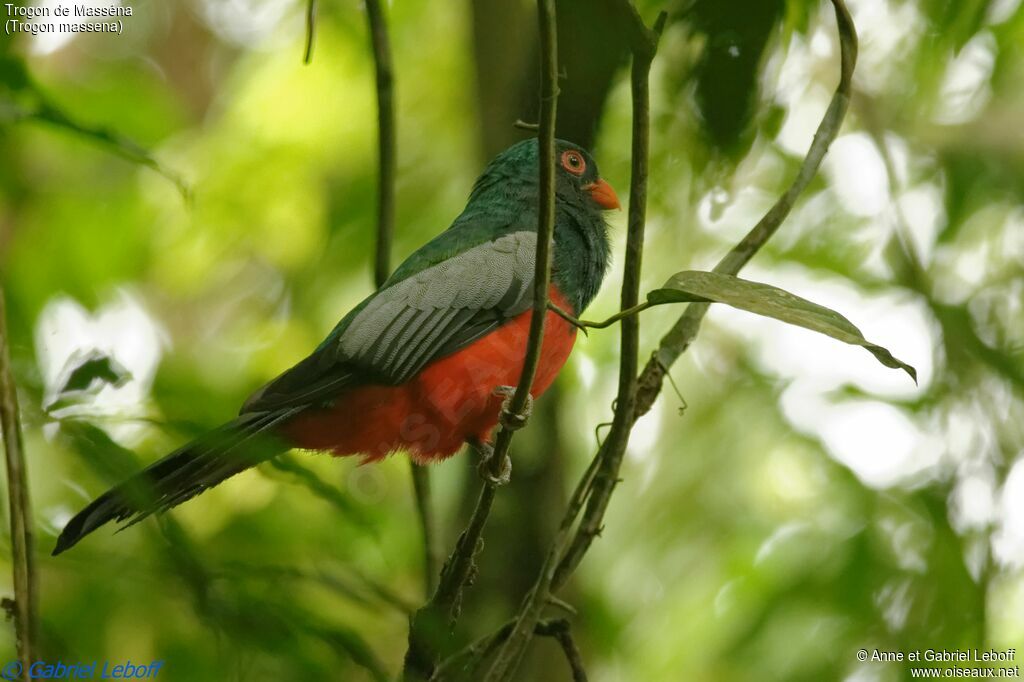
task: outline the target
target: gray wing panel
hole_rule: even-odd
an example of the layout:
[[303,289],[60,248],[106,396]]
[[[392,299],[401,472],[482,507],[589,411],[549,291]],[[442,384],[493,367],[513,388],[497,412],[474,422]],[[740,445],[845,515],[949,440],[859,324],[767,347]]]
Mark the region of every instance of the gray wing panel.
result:
[[413,275],[378,293],[352,320],[338,341],[337,353],[353,365],[394,383],[400,383],[416,373],[432,360],[451,353],[500,325],[503,321],[528,309],[531,301],[536,249],[536,233],[521,230],[475,247]]
[[536,238],[534,232],[522,231],[504,235],[425,269],[375,294],[352,318],[336,338],[324,343],[318,350],[253,394],[242,408],[242,413],[321,404],[354,386],[372,383],[401,384],[434,360],[456,352],[529,308],[532,301]]

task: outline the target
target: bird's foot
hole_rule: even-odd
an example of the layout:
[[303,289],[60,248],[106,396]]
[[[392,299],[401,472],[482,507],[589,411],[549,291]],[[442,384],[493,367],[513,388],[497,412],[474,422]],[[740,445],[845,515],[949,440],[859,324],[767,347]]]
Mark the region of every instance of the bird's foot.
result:
[[533,399],[531,394],[527,393],[524,407],[521,413],[514,412],[511,408],[511,402],[516,390],[515,386],[498,386],[493,391],[494,395],[503,396],[504,398],[499,418],[499,420],[503,428],[510,431],[515,431],[520,429],[525,426],[532,412],[533,404]]
[[500,462],[498,471],[496,475],[492,469],[492,460],[494,456],[494,447],[489,443],[477,441],[471,441],[471,446],[479,452],[481,457],[478,467],[478,472],[481,478],[493,485],[500,486],[509,483],[511,475],[512,464],[511,459],[506,453]]

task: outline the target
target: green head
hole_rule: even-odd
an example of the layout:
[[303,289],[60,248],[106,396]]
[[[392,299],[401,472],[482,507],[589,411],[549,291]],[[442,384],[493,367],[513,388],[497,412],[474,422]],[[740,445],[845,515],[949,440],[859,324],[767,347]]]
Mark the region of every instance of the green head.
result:
[[[553,281],[573,305],[575,312],[580,313],[596,295],[608,266],[610,251],[607,226],[603,216],[603,211],[620,208],[614,189],[600,177],[597,165],[589,153],[577,145],[563,140],[556,140],[556,178],[555,245],[553,269]],[[515,222],[527,229],[536,229],[539,186],[538,141],[532,138],[513,145],[494,158],[477,181],[469,200],[466,213],[471,215],[479,211],[502,212],[515,217]]]
[[[586,150],[570,142],[556,139],[556,194],[558,203],[566,207],[574,207],[600,215],[600,211],[620,208],[616,193],[600,176],[596,163]],[[490,195],[503,195],[517,198],[524,195],[536,200],[539,184],[538,165],[539,145],[535,137],[517,143],[499,154],[490,162],[476,183],[469,202]]]

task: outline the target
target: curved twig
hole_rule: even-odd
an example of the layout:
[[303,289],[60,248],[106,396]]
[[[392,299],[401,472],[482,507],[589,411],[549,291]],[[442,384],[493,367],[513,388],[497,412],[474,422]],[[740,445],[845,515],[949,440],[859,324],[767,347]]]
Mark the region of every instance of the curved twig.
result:
[[603,329],[646,310],[656,304],[644,301],[630,308],[621,311],[600,322],[596,322],[578,319],[560,307],[549,301],[549,309],[586,334],[588,329]]
[[[844,0],[831,0],[836,14],[840,41],[841,63],[840,80],[829,106],[816,131],[811,145],[797,175],[788,189],[751,230],[714,268],[715,272],[736,275],[776,232],[816,173],[829,147],[836,137],[849,107],[852,93],[852,79],[857,57],[858,41],[855,27]],[[690,304],[668,333],[661,340],[658,350],[645,367],[639,379],[636,419],[644,415],[650,409],[658,395],[668,369],[689,347],[698,334],[703,319],[708,309],[708,303]]]

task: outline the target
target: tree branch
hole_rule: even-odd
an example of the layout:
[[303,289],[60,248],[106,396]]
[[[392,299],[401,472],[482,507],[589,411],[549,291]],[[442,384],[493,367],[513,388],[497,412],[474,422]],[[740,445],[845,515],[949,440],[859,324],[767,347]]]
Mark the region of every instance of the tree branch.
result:
[[[595,458],[597,465],[591,486],[580,494],[587,496],[587,509],[572,541],[562,555],[552,576],[551,589],[558,590],[581,560],[593,540],[601,531],[604,513],[618,479],[618,473],[635,419],[636,375],[638,365],[639,321],[636,316],[626,316],[622,323],[622,358],[620,362],[620,379],[612,425]],[[630,249],[642,249],[642,237],[645,218],[649,151],[649,98],[648,81],[650,68],[656,49],[656,43],[652,49],[634,53],[631,83],[633,94],[633,124],[632,167],[630,206],[630,231],[628,236],[621,309],[626,313],[639,304],[640,254],[631,259]],[[655,25],[655,37],[660,35],[666,15],[662,12]],[[635,230],[639,235],[635,241],[631,239]]]
[[16,389],[11,366],[4,295],[0,286],[0,420],[5,452],[8,488],[14,588],[15,596],[13,607],[17,654],[23,670],[27,671],[34,660],[38,610],[34,557],[34,545],[32,516]]
[[[629,227],[620,314],[608,322],[621,321],[622,351],[619,388],[611,430],[575,491],[537,581],[525,599],[509,637],[500,648],[486,680],[490,682],[505,682],[513,676],[550,593],[564,584],[600,532],[605,512],[618,478],[618,473],[634,422],[648,410],[662,382],[668,365],[652,361],[660,373],[654,381],[650,362],[641,377],[636,378],[638,342],[639,278],[645,208],[649,126],[648,75],[665,15],[661,16],[652,31],[637,23],[636,9],[624,0],[614,0],[627,17],[633,54],[631,85],[633,94],[633,148]],[[849,102],[850,83],[856,56],[856,34],[843,0],[833,0],[839,26],[842,57],[842,73],[838,90],[817,132],[808,155],[791,187],[750,233],[723,260],[715,271],[735,274],[775,232],[817,170],[828,147],[837,134]],[[708,304],[691,304],[680,322],[684,327],[687,347],[695,335]],[[574,536],[570,532],[584,502],[587,508]],[[662,343],[662,349],[674,349],[672,333]]]
[[[478,639],[444,660],[439,664],[429,682],[441,682],[445,680],[458,679],[468,674],[475,673],[475,668],[493,652],[510,634],[515,621],[510,619],[494,632]],[[474,668],[470,669],[471,664]]]
[[[736,275],[771,237],[789,214],[793,206],[815,175],[829,147],[837,136],[850,103],[853,73],[857,56],[857,33],[844,0],[831,0],[835,11],[840,39],[841,67],[840,80],[829,106],[816,131],[812,143],[797,175],[788,189],[752,229],[715,267],[714,272]],[[648,362],[639,379],[636,419],[649,411],[660,391],[665,375],[670,367],[689,347],[696,337],[708,308],[706,303],[691,303],[669,332],[662,338],[657,351]]]
[[[548,294],[551,272],[551,247],[554,231],[555,209],[555,126],[558,91],[557,37],[554,0],[538,0],[538,15],[541,55],[540,121],[538,131],[539,153],[539,189],[537,247],[534,280],[534,294],[529,335],[523,367],[516,390],[504,409],[513,417],[521,419],[530,397],[530,392],[539,362],[541,346],[548,309]],[[514,432],[504,418],[496,436],[493,453],[488,464],[492,477],[498,477]]]
[[[722,260],[715,268],[716,272],[736,274],[776,231],[816,172],[827,149],[836,136],[849,104],[853,70],[856,59],[856,32],[843,0],[832,0],[838,22],[842,58],[840,83],[816,133],[810,149],[794,182],[762,219]],[[605,511],[612,492],[618,481],[618,470],[624,445],[614,423],[612,429],[596,457],[610,463],[600,469],[590,490],[588,506],[573,542],[558,568],[554,582],[557,589],[575,569],[593,540],[600,532]],[[634,408],[627,428],[649,410],[660,389],[668,368],[689,346],[699,331],[701,321],[708,308],[707,302],[690,304],[675,326],[662,340],[657,354],[652,357],[637,381]]]
[[474,559],[482,544],[482,533],[496,494],[497,484],[491,481],[485,480],[469,523],[465,530],[461,533],[454,549],[442,568],[438,585],[429,601],[414,614],[410,624],[408,647],[404,663],[404,680],[427,680],[432,678],[451,629],[458,617],[461,607],[462,590],[470,581],[475,568]]
[[[554,585],[560,584],[559,570],[565,546],[569,540],[572,525],[589,492],[603,479],[614,478],[631,431],[639,345],[639,321],[636,315],[625,315],[620,328],[621,346],[619,387],[612,427],[598,455],[574,493],[553,545],[546,558],[537,581],[524,600],[511,633],[498,652],[485,678],[486,682],[507,682],[515,674]],[[638,305],[645,222],[649,149],[649,99],[648,76],[657,45],[657,40],[665,21],[665,13],[660,14],[653,31],[645,27],[628,0],[613,0],[620,11],[636,19],[628,23],[634,48],[631,81],[633,101],[632,162],[627,240],[620,310],[629,311]],[[596,505],[592,496],[587,508]]]
[[442,572],[438,587],[430,601],[414,615],[410,628],[409,645],[405,661],[406,679],[430,679],[440,659],[439,650],[446,640],[451,624],[457,619],[463,590],[475,569],[474,557],[480,546],[482,533],[491,509],[514,430],[509,425],[517,422],[521,426],[525,421],[525,413],[539,360],[547,312],[551,265],[551,246],[554,232],[555,202],[555,122],[558,90],[557,41],[554,0],[538,0],[538,15],[541,50],[540,122],[538,132],[539,151],[538,155],[539,173],[538,224],[534,280],[534,294],[529,335],[520,379],[513,394],[503,407],[502,420],[489,459],[484,462],[484,479],[480,495],[468,526],[461,535]]
[[653,61],[667,16],[666,12],[660,12],[653,27],[648,28],[634,4],[628,0],[611,0],[610,6],[621,18],[625,27],[633,56],[649,62]]
[[[455,657],[467,656],[478,665],[493,654],[493,661],[485,678],[486,682],[507,682],[515,673],[531,637],[536,634],[543,608],[549,603],[551,593],[561,587],[579,564],[600,529],[634,423],[651,407],[670,365],[688,347],[696,335],[707,304],[691,304],[674,329],[662,341],[659,353],[637,378],[639,335],[639,288],[646,206],[649,138],[649,72],[666,15],[662,13],[652,30],[646,27],[628,0],[609,0],[622,13],[633,51],[631,86],[633,97],[632,169],[628,232],[620,313],[606,323],[621,321],[621,347],[619,387],[611,430],[575,490],[538,577],[513,622]],[[842,69],[840,83],[799,172],[789,189],[741,242],[714,268],[717,272],[736,274],[777,230],[815,174],[828,147],[835,138],[849,104],[850,83],[856,58],[856,33],[843,0],[833,0],[841,39]],[[486,486],[480,502],[493,500],[493,488]],[[573,534],[573,526],[584,507],[583,517]],[[499,441],[506,430],[499,431]]]
[[[429,682],[440,682],[451,679],[459,679],[474,676],[481,663],[489,658],[501,644],[507,640],[515,624],[515,620],[509,620],[494,632],[476,640],[440,663]],[[571,636],[569,620],[564,619],[540,620],[534,628],[533,634],[555,638],[562,648],[572,672],[574,682],[586,682],[587,678],[581,656]]]
[[[377,287],[382,287],[391,273],[390,263],[394,229],[397,152],[396,118],[394,102],[394,73],[387,22],[379,0],[367,0],[366,9],[375,62],[378,109],[378,196],[374,280]],[[413,486],[417,513],[423,538],[424,584],[425,595],[430,595],[434,586],[434,578],[437,574],[438,557],[429,470],[417,464],[410,459],[409,463]]]

